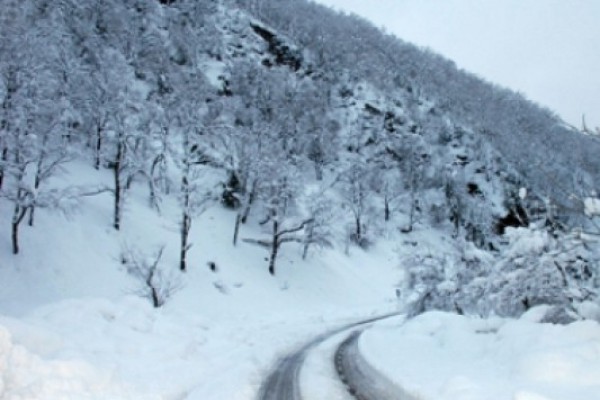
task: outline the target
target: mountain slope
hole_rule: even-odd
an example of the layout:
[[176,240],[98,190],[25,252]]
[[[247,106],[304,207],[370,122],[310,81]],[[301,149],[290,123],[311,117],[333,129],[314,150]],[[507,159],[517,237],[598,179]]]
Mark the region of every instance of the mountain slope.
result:
[[546,319],[558,323],[593,316],[598,296],[598,254],[592,238],[595,214],[581,206],[598,183],[597,140],[569,130],[548,111],[454,68],[451,62],[386,35],[356,17],[342,16],[307,1],[60,1],[29,0],[7,2],[0,15],[0,97],[0,322],[0,397],[56,398],[250,398],[275,356],[328,326],[400,306],[412,315],[434,308],[464,314],[517,316],[540,304],[554,305]]

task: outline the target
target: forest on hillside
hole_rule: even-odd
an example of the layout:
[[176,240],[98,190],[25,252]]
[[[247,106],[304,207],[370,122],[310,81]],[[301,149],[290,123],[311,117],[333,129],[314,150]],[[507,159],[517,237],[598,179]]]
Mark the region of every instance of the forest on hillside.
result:
[[[417,260],[401,260],[411,272],[407,290],[413,294],[414,313],[435,307],[462,313],[517,315],[537,304],[557,304],[557,321],[577,317],[577,304],[598,299],[599,273],[597,189],[600,185],[599,137],[572,130],[549,110],[457,68],[454,63],[383,32],[358,17],[343,15],[307,0],[54,0],[5,0],[0,14],[0,199],[12,208],[11,226],[0,228],[11,240],[13,254],[32,252],[19,244],[23,224],[34,226],[37,211],[60,212],[76,206],[81,198],[111,192],[113,229],[120,230],[132,186],[147,187],[148,206],[160,213],[163,199],[176,198],[180,211],[180,271],[188,268],[187,253],[194,239],[188,235],[195,219],[209,207],[226,207],[237,215],[231,230],[234,244],[246,223],[263,225],[265,237],[250,240],[268,250],[268,272],[276,274],[279,248],[292,243],[302,246],[304,258],[317,246],[358,246],[367,249],[390,231],[404,233],[417,229],[440,229],[456,242],[456,255],[427,254]],[[76,160],[110,172],[113,184],[59,185],[57,179]]]

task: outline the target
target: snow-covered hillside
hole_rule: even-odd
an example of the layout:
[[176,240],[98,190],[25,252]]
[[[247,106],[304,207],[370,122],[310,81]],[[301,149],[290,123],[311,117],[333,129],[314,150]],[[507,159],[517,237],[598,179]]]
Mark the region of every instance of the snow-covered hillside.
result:
[[[102,196],[87,199],[67,216],[43,210],[38,213],[35,229],[23,229],[23,254],[12,256],[6,236],[2,236],[0,310],[0,398],[5,399],[249,399],[254,396],[262,377],[276,357],[324,329],[365,316],[397,309],[395,288],[401,277],[392,243],[385,243],[369,252],[353,247],[347,255],[340,251],[326,250],[313,254],[305,261],[301,260],[301,245],[284,248],[278,275],[274,278],[267,273],[264,248],[241,242],[236,248],[230,243],[236,213],[216,207],[206,212],[191,231],[194,245],[190,252],[189,272],[181,274],[177,268],[178,233],[176,204],[165,204],[161,217],[148,208],[143,197],[134,193],[128,203],[124,225],[130,227],[118,233],[109,225],[110,205]],[[153,309],[150,299],[136,295],[145,285],[129,274],[119,260],[124,245],[152,251],[164,245],[166,251],[159,267],[179,288],[161,309]],[[110,176],[83,164],[70,165],[63,179],[71,181],[101,180]],[[259,236],[258,227],[244,229],[243,236]],[[9,222],[5,206],[0,223],[5,227]],[[216,271],[211,271],[208,262],[215,262]]]
[[[254,399],[261,381],[275,359],[321,331],[361,318],[403,308],[396,295],[406,271],[398,264],[398,256],[413,259],[426,252],[451,252],[446,238],[431,231],[418,230],[410,234],[397,233],[367,252],[353,246],[347,255],[338,250],[321,250],[304,261],[300,260],[301,246],[285,248],[278,276],[271,278],[265,267],[265,250],[250,244],[231,245],[231,230],[235,213],[216,207],[207,212],[192,231],[194,244],[188,273],[181,276],[177,268],[176,204],[165,205],[161,217],[148,210],[144,197],[134,195],[128,204],[125,225],[131,228],[118,233],[106,222],[111,211],[102,197],[90,198],[67,216],[41,210],[34,229],[23,230],[23,246],[35,250],[13,257],[7,240],[3,242],[0,303],[0,391],[3,399],[165,399]],[[598,367],[599,324],[591,322],[564,328],[529,322],[513,322],[497,319],[468,322],[462,317],[428,314],[408,323],[384,323],[366,334],[363,345],[367,359],[410,391],[435,400],[442,393],[455,399],[499,398],[568,400],[593,396],[599,385],[590,369]],[[165,255],[161,265],[166,275],[176,280],[179,288],[162,308],[154,309],[149,299],[134,294],[144,285],[129,275],[119,261],[123,245],[150,250],[165,245]],[[63,179],[74,180],[104,179],[109,175],[76,163]],[[548,376],[562,377],[561,394],[544,389],[527,382],[547,381]],[[311,400],[326,399],[327,388],[311,388]],[[549,340],[534,349],[527,344],[545,337]],[[244,235],[259,235],[259,226],[246,229]],[[487,369],[472,366],[476,361],[486,363]],[[214,273],[208,266],[209,261],[217,264]],[[335,380],[321,376],[321,384]],[[127,224],[138,217],[142,224]]]
[[[433,309],[468,315],[516,317],[543,305],[543,321],[566,324],[580,319],[598,320],[599,261],[594,186],[599,180],[594,139],[566,129],[553,115],[517,95],[497,88],[456,69],[450,62],[386,35],[355,17],[342,16],[304,0],[157,1],[153,0],[52,2],[10,0],[0,11],[0,56],[0,399],[150,399],[175,400],[255,398],[258,387],[275,360],[326,329],[396,310],[411,318]],[[583,322],[593,343],[598,322]],[[527,332],[547,332],[546,326],[532,323]],[[507,346],[520,343],[518,335],[507,337]],[[311,389],[311,400],[319,396],[319,387]],[[551,153],[562,146],[573,151]]]

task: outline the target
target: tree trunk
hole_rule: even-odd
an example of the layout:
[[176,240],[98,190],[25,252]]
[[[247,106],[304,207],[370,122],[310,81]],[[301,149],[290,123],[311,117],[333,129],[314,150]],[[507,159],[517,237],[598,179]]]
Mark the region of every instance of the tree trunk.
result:
[[8,157],[8,148],[4,147],[2,151],[2,154],[0,160],[0,189],[2,189],[5,173],[5,169],[2,165],[7,161]]
[[235,225],[234,230],[233,241],[233,245],[235,246],[238,244],[237,243],[239,232],[240,227],[242,219],[242,216],[238,213],[236,217]]
[[151,287],[151,293],[153,305],[154,308],[158,308],[162,305],[159,297],[157,289],[155,287]]
[[11,234],[13,254],[15,255],[19,253],[19,243],[18,238],[19,226],[25,216],[27,209],[17,204],[15,206],[12,222],[12,230]]
[[181,189],[183,197],[183,202],[182,206],[183,210],[181,229],[180,265],[180,269],[183,273],[187,270],[187,260],[186,258],[189,247],[188,240],[192,221],[189,210],[190,204],[190,191],[188,178],[189,170],[189,165],[186,164],[186,168],[185,168],[181,183]]
[[146,279],[146,284],[150,290],[151,294],[152,303],[154,308],[159,308],[162,304],[160,298],[160,296],[158,290],[154,285],[152,281],[156,270],[156,265],[154,265],[150,270]]
[[158,197],[156,193],[156,189],[155,184],[151,176],[148,179],[149,199],[149,203],[150,207],[154,209],[160,214],[161,211],[159,206]]
[[115,172],[115,179],[114,202],[114,215],[113,226],[116,230],[120,230],[121,222],[121,200],[122,190],[120,184],[120,180],[118,172]]
[[314,230],[314,222],[311,222],[308,229],[308,233],[304,244],[303,249],[302,259],[305,260],[307,256],[310,244],[311,244],[313,240]]
[[269,273],[274,276],[275,274],[276,259],[278,254],[280,243],[279,239],[278,227],[278,223],[275,218],[273,221],[273,234],[271,252],[269,263]]
[[357,243],[360,243],[360,239],[362,238],[362,232],[360,216],[358,214],[355,218],[355,232],[356,238],[355,238]]
[[123,151],[123,144],[118,142],[117,149],[117,153],[116,158],[114,162],[113,168],[114,182],[114,219],[113,226],[116,230],[120,230],[121,221],[122,205],[122,197],[123,191],[121,179],[121,174]]
[[13,254],[15,255],[19,253],[18,234],[18,226],[19,224],[15,222],[12,222],[12,236],[11,234],[12,242]]
[[415,217],[416,205],[416,195],[415,191],[416,191],[414,184],[411,189],[410,198],[409,220],[409,226],[405,229],[405,233],[412,232]]
[[98,124],[96,128],[96,135],[95,152],[95,156],[94,169],[99,170],[100,165],[101,161],[101,157],[102,137],[102,128],[101,124]]
[[256,193],[256,180],[254,180],[251,186],[250,191],[248,194],[248,199],[245,205],[244,210],[242,216],[241,223],[245,224],[247,221]]
[[[41,167],[39,164],[41,164],[41,160],[38,164],[38,170],[37,170],[35,178],[34,187],[36,192],[36,194],[38,190],[41,183],[40,172],[39,172]],[[35,206],[33,203],[29,208],[29,217],[28,224],[30,227],[34,225],[34,220]]]
[[34,220],[35,206],[32,205],[29,209],[29,213],[28,226],[33,227],[34,223]]
[[131,187],[135,178],[135,173],[129,175],[126,180],[125,189],[127,190],[131,189]]
[[189,248],[188,239],[191,226],[191,219],[187,211],[184,211],[183,214],[181,230],[181,236],[180,259],[180,270],[184,272],[187,270],[187,252]]
[[390,220],[391,212],[390,208],[389,199],[387,195],[385,195],[384,198],[384,218],[385,222],[388,222]]
[[157,181],[155,176],[156,174],[156,169],[159,164],[163,159],[163,155],[161,154],[154,159],[148,179],[149,192],[150,198],[150,205],[160,213],[160,208],[158,202],[158,197],[156,193],[156,183]]

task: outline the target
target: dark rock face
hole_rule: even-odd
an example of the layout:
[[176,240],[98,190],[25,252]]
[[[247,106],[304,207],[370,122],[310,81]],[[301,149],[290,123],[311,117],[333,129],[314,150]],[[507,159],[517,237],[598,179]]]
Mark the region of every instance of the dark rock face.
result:
[[263,60],[263,64],[268,67],[275,65],[286,66],[294,71],[298,71],[302,65],[302,56],[298,50],[293,49],[274,33],[264,27],[255,24],[251,24],[251,27],[255,33],[268,43],[268,52],[275,58],[272,60]]

